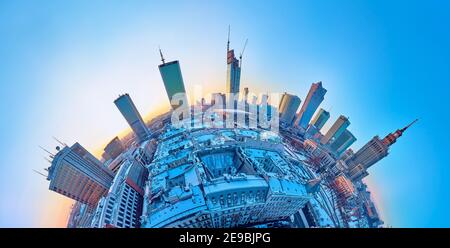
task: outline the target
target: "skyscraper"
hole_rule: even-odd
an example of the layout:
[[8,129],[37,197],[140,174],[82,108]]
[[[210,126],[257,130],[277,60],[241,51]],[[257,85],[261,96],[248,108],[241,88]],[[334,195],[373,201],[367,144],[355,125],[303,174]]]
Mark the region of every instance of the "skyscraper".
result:
[[247,100],[249,92],[249,88],[247,87],[245,87],[244,90],[244,101],[247,102],[248,98]]
[[97,159],[78,143],[76,143],[70,147],[65,146],[63,149],[59,150],[52,160],[47,179],[50,181],[49,189],[64,195],[70,198],[93,207],[97,204],[100,198],[106,194],[113,181],[113,172],[106,167]]
[[356,141],[356,138],[355,137],[349,130],[345,129],[343,133],[330,144],[330,148],[335,152],[338,157],[349,147]]
[[324,96],[327,91],[326,89],[322,87],[322,82],[316,82],[318,83],[313,83],[301,108],[300,112],[299,112],[295,121],[295,125],[301,127],[306,130],[307,127],[313,115],[320,104],[323,100]]
[[380,160],[388,155],[389,147],[396,142],[397,139],[413,124],[418,120],[416,119],[404,128],[397,130],[393,133],[388,134],[384,139],[380,139],[378,135],[373,138],[352,156],[346,160],[347,165],[349,170],[350,178],[355,179],[359,179],[367,175],[366,170],[374,164]]
[[282,96],[279,106],[280,120],[281,121],[287,124],[292,124],[292,122],[295,116],[297,110],[300,105],[301,101],[299,97],[297,96],[286,93],[285,92]]
[[226,100],[226,95],[222,93],[212,93],[211,96],[211,105],[215,105],[217,100],[217,103],[218,105],[220,100],[221,106],[220,108],[223,109],[225,108]]
[[118,170],[114,180],[106,196],[101,199],[93,215],[93,219],[91,227],[96,227],[100,228],[105,227],[134,228],[139,227],[139,221],[142,211],[142,204],[144,192],[144,187],[148,172],[146,168],[133,159],[127,159]]
[[160,49],[161,59],[163,63],[158,66],[166,91],[169,101],[173,109],[178,108],[182,103],[178,102],[176,103],[172,103],[172,100],[175,95],[179,93],[184,94],[180,98],[186,106],[188,106],[188,102],[187,98],[183,79],[180,66],[179,61],[174,61],[166,63]]
[[313,125],[319,130],[322,129],[322,128],[327,121],[330,117],[330,113],[327,111],[321,108],[319,110],[312,120],[311,123]]
[[330,142],[331,141],[332,142],[340,136],[346,129],[350,124],[348,118],[342,115],[335,121],[335,122],[323,137],[322,136],[321,142],[322,144],[326,144]]
[[113,139],[106,145],[104,149],[104,154],[105,152],[106,156],[112,159],[114,159],[121,154],[124,150],[122,143],[118,137],[117,136]]
[[136,136],[138,141],[142,142],[146,140],[150,134],[142,118],[132,100],[128,94],[120,95],[114,102],[117,107],[132,129]]
[[241,68],[240,61],[235,57],[234,50],[229,48],[230,38],[230,31],[228,32],[227,53],[227,77],[226,81],[227,93],[231,93],[235,94],[239,93],[240,83]]

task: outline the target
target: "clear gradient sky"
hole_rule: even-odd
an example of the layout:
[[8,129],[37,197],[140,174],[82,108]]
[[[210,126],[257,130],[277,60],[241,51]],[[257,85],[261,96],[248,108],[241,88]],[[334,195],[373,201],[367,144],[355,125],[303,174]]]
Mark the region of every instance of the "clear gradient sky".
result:
[[186,87],[190,92],[194,84],[203,84],[208,91],[225,89],[225,66],[227,26],[232,24],[231,46],[240,51],[246,38],[250,38],[243,60],[241,87],[247,86],[254,91],[288,92],[299,95],[303,101],[312,82],[321,81],[328,91],[321,107],[331,110],[332,122],[341,114],[349,116],[351,123],[349,128],[359,140],[352,146],[356,150],[377,134],[383,136],[417,118],[421,119],[391,149],[391,154],[369,170],[369,182],[382,216],[388,225],[396,227],[450,227],[450,176],[449,141],[450,65],[450,5],[448,1],[275,1],[161,1],[165,4],[147,1],[0,1],[0,79],[2,96],[0,102],[0,168],[0,227],[65,226],[71,201],[48,190],[48,181],[31,171],[49,166],[38,144],[54,150],[53,135],[69,144],[77,141],[94,153],[114,136],[128,127],[112,101],[121,93],[129,93],[143,115],[169,107],[157,67],[159,62],[158,45],[162,47],[167,60],[180,59]]

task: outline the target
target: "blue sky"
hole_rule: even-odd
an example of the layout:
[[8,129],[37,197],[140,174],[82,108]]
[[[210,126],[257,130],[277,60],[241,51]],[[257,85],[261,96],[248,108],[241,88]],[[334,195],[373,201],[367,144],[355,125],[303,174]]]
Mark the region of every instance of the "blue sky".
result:
[[445,130],[449,123],[450,57],[450,4],[445,1],[343,1],[166,1],[159,3],[146,1],[0,1],[0,77],[1,87],[0,122],[1,144],[0,151],[1,181],[0,226],[63,226],[70,201],[48,190],[48,183],[31,170],[48,166],[38,145],[52,149],[56,144],[53,135],[69,143],[78,141],[91,151],[96,150],[128,126],[112,102],[121,93],[129,93],[143,115],[168,105],[157,67],[159,62],[158,45],[162,48],[167,59],[179,59],[188,92],[196,83],[210,90],[223,90],[225,86],[225,58],[227,24],[232,26],[231,46],[240,52],[246,37],[249,41],[244,57],[241,85],[257,91],[288,92],[299,95],[303,101],[311,83],[321,80],[328,91],[322,106],[331,111],[333,122],[341,113],[350,117],[350,129],[358,139],[352,147],[356,150],[375,135],[384,136],[416,118],[421,118],[391,149],[390,155],[370,169],[369,183],[376,196],[377,203],[387,224],[397,227],[450,227],[450,184],[449,133]]

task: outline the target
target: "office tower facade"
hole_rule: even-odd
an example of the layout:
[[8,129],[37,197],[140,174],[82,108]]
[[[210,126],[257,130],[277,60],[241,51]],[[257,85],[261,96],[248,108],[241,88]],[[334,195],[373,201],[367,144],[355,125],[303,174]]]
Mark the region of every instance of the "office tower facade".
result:
[[93,217],[91,227],[101,228],[106,227],[131,228],[136,228],[140,226],[140,218],[142,211],[142,205],[145,181],[149,171],[132,158],[128,158],[120,168],[115,177],[112,185],[107,195],[100,200]]
[[124,150],[122,143],[118,137],[117,136],[109,142],[105,147],[104,149],[104,153],[107,154],[110,159],[114,159],[118,157]]
[[373,138],[360,149],[347,161],[347,165],[351,168],[355,167],[360,164],[364,165],[364,168],[368,168],[381,159],[388,155],[388,145],[384,143],[382,139],[379,138],[379,136],[376,136]]
[[313,83],[302,106],[300,111],[299,112],[295,121],[295,125],[301,127],[306,130],[307,127],[313,115],[322,101],[323,101],[325,94],[327,91],[326,89],[322,87],[322,82],[316,82],[318,83]]
[[343,133],[336,139],[330,144],[330,148],[335,152],[338,157],[349,147],[356,141],[356,138],[349,130],[345,129]]
[[365,177],[369,175],[369,174],[362,164],[358,164],[357,166],[352,167],[348,169],[348,177],[354,182],[362,180]]
[[330,117],[330,113],[327,111],[321,108],[320,108],[316,115],[314,117],[311,121],[311,124],[315,126],[318,130],[322,129],[323,127]]
[[[166,91],[169,101],[173,110],[184,104],[185,106],[189,106],[186,93],[183,79],[182,75],[179,61],[174,61],[166,63],[164,59],[161,54],[162,61],[163,63],[158,66]],[[176,94],[182,94],[177,97],[177,99],[183,101],[183,104],[179,101],[175,103],[171,102]]]
[[280,120],[281,121],[289,125],[293,122],[297,110],[300,105],[301,101],[299,97],[297,96],[286,93],[284,93],[281,98],[279,106]]
[[327,144],[330,142],[332,142],[340,136],[346,129],[350,124],[350,122],[346,116],[341,115],[335,122],[323,137],[322,136],[321,143],[323,144]]
[[128,94],[120,95],[114,102],[117,107],[130,126],[137,138],[138,142],[143,142],[148,138],[150,134],[141,116],[133,102]]
[[352,156],[346,160],[347,165],[349,170],[350,177],[353,179],[359,179],[367,175],[366,170],[374,164],[380,160],[388,155],[389,149],[390,146],[395,143],[398,138],[413,124],[418,120],[415,120],[404,128],[396,130],[395,132],[388,134],[385,138],[381,139],[377,135],[373,138]]
[[72,199],[90,206],[91,207],[95,207],[101,197],[105,195],[111,185],[113,178],[113,172],[106,167],[97,159],[79,144],[76,143],[70,147],[65,147],[58,152],[54,157],[52,161],[47,179],[50,181],[49,189],[64,195]]

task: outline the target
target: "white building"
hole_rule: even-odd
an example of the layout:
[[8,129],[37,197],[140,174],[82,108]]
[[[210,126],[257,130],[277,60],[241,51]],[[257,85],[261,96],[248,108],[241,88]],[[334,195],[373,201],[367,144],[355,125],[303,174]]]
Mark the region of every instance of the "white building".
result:
[[106,197],[103,197],[99,202],[93,218],[91,226],[100,228],[105,227],[134,228],[140,226],[139,221],[142,209],[142,198],[144,194],[143,188],[147,174],[147,170],[135,160],[129,159],[122,164],[115,177],[112,185]]

